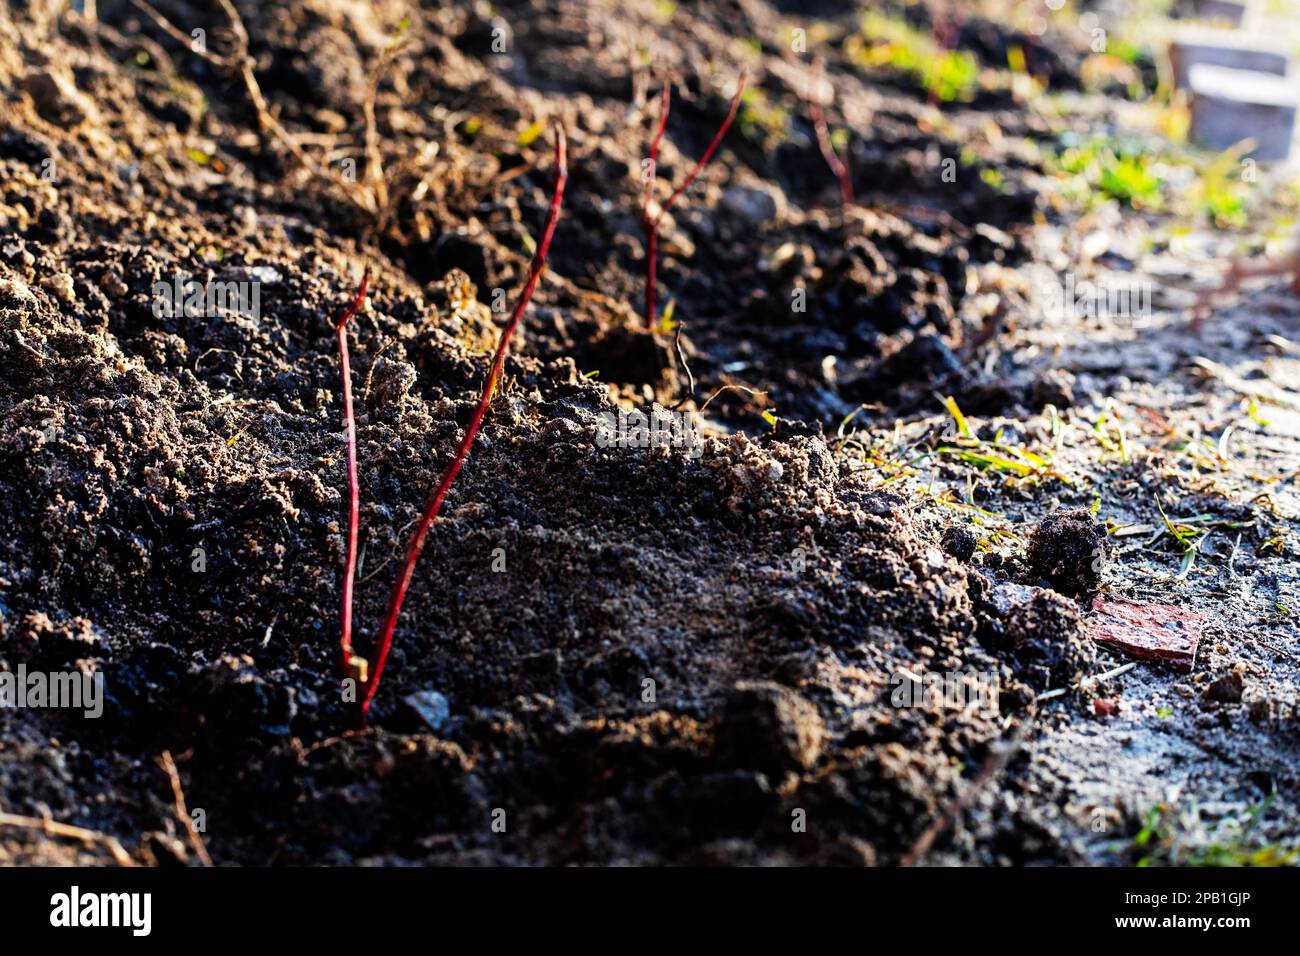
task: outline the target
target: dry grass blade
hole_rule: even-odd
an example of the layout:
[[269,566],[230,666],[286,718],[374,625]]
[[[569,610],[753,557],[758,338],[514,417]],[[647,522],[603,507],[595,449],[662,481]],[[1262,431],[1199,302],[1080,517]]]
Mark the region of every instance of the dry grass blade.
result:
[[116,838],[93,830],[58,822],[48,818],[34,818],[0,812],[0,826],[41,831],[47,835],[75,839],[87,845],[102,845],[110,854],[118,865],[124,867],[133,867],[134,863]]
[[[234,51],[226,56],[214,53],[201,44],[196,45],[192,38],[179,29],[146,0],[130,1],[172,38],[209,63],[238,74],[241,79],[258,118],[259,127],[271,135],[293,158],[304,169],[316,177],[332,184],[341,196],[369,215],[376,215],[381,207],[376,194],[361,184],[349,181],[333,169],[315,162],[276,118],[263,93],[254,70],[254,61],[250,53],[250,39],[241,15],[230,0],[218,0],[227,17],[233,38]],[[386,68],[396,50],[389,50],[381,58],[379,67]],[[369,103],[369,113],[373,114],[373,102]],[[368,122],[373,125],[372,114]]]
[[187,806],[177,767],[170,752],[165,750],[158,758],[159,765],[168,777],[173,796],[173,806],[178,821],[184,828],[192,848],[205,867],[212,867],[214,864],[201,837],[195,828]]

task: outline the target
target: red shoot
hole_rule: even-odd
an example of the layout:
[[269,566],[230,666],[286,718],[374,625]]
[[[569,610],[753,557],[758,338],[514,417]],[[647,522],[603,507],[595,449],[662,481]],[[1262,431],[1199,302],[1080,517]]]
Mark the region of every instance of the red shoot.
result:
[[671,85],[664,86],[659,124],[651,145],[642,213],[642,222],[646,245],[646,325],[652,332],[655,327],[656,310],[657,248],[658,227],[663,216],[692,184],[709,162],[737,113],[746,81],[746,74],[742,72],[727,115],[707,148],[686,177],[654,215],[650,213],[659,147],[665,130],[670,107]]
[[[843,204],[846,207],[854,206],[856,202],[846,158],[841,158],[834,148],[824,114],[817,97],[817,91],[813,90],[809,100],[810,110],[820,151],[826,163],[838,180]],[[824,68],[820,60],[817,63],[817,75],[819,79],[823,74]]]
[[567,144],[562,126],[556,125],[556,174],[554,191],[542,235],[529,268],[524,289],[501,336],[482,393],[460,446],[428,500],[420,519],[408,542],[403,565],[395,582],[378,642],[373,672],[366,682],[366,692],[361,704],[361,717],[363,722],[376,693],[392,641],[397,620],[427,535],[439,512],[449,488],[464,464],[480,428],[503,369],[507,348],[539,281],[560,213],[567,176]]
[[358,543],[359,499],[355,424],[351,386],[351,376],[346,327],[348,322],[360,309],[366,296],[371,275],[367,268],[353,300],[336,324],[342,380],[343,409],[347,448],[349,493],[348,538],[342,601],[341,649],[341,662],[344,673],[348,673],[353,664],[352,645],[352,618],[353,596]]

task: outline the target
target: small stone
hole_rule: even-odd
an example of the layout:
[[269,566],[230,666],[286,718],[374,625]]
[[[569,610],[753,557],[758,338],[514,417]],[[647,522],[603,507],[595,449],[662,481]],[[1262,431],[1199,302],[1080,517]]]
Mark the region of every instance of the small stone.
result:
[[0,277],[0,306],[26,309],[36,304],[37,299],[31,288],[19,279]]
[[993,588],[989,595],[989,600],[998,614],[1003,617],[1009,614],[1012,609],[1028,602],[1040,593],[1047,593],[1045,589],[1008,582],[1002,582]]
[[727,189],[721,200],[721,207],[751,225],[759,225],[775,218],[778,210],[777,200],[767,191],[756,187],[736,185]]
[[765,271],[781,273],[793,263],[799,253],[799,246],[792,242],[787,241],[778,247],[767,260],[762,263],[760,267]]
[[1121,706],[1120,701],[1101,698],[1093,699],[1093,716],[1100,718],[1111,717],[1119,712]]
[[407,695],[401,699],[432,731],[437,732],[442,728],[450,716],[450,706],[446,696],[434,690],[425,690]]
[[797,244],[787,241],[779,246],[768,258],[760,263],[759,269],[786,278],[806,274],[817,263],[816,254],[811,245],[805,244]]
[[41,280],[40,287],[54,295],[59,301],[69,304],[75,302],[76,298],[73,276],[65,273],[56,273]]
[[815,764],[821,753],[826,730],[815,706],[795,691],[770,681],[744,681],[736,684],[724,703],[717,730],[717,744],[720,756],[734,766],[771,772],[807,770]]
[[259,265],[249,268],[249,274],[252,281],[256,281],[265,285],[275,285],[280,283],[283,279],[282,274],[274,268],[269,266]]

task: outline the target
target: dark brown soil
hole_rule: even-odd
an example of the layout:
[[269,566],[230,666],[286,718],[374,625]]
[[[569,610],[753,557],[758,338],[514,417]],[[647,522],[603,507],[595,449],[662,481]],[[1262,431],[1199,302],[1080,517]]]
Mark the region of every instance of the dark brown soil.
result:
[[[98,721],[51,711],[0,711],[0,809],[114,835],[137,862],[192,863],[157,755],[175,754],[189,806],[205,812],[207,849],[219,864],[485,863],[896,864],[953,801],[1040,692],[1074,683],[1095,658],[1073,602],[1045,593],[1001,616],[988,599],[997,576],[967,536],[916,519],[914,502],[871,481],[843,455],[838,422],[883,426],[953,391],[998,410],[1070,388],[1061,376],[997,390],[978,366],[1006,328],[973,273],[1011,268],[1029,256],[1022,234],[1041,207],[1014,156],[985,146],[976,161],[1004,175],[1001,192],[973,173],[943,184],[933,171],[990,120],[1010,138],[1050,135],[1042,119],[998,95],[951,110],[953,130],[935,130],[922,92],[832,57],[827,71],[853,127],[852,165],[861,208],[841,211],[795,85],[807,64],[786,52],[782,3],[682,4],[666,22],[653,4],[494,3],[494,16],[434,4],[243,4],[260,82],[280,120],[315,155],[360,153],[367,72],[406,15],[410,42],[380,86],[376,116],[393,209],[382,223],[357,209],[259,129],[239,83],[185,49],[129,4],[100,1],[100,28],[18,2],[0,14],[0,667],[102,672],[108,701]],[[571,130],[570,183],[547,274],[515,342],[487,421],[423,553],[368,730],[356,731],[337,670],[346,477],[332,323],[369,263],[375,292],[352,326],[364,551],[358,578],[358,646],[368,654],[408,530],[464,431],[501,325],[497,289],[513,304],[553,177],[546,138],[519,134],[553,117]],[[660,300],[674,300],[694,393],[669,338],[644,329],[638,176],[664,74],[678,85],[658,176],[677,183],[727,110],[726,80],[743,68],[781,123],[743,112],[713,164],[663,228]],[[1024,808],[943,844],[953,860],[974,863],[1078,860],[1056,817]],[[599,415],[621,404],[697,407],[726,384],[708,408],[704,453],[599,446]],[[1033,538],[1024,579],[1075,595],[1092,589],[1093,524],[1075,516]],[[924,670],[998,674],[1003,713],[890,705],[893,675]],[[261,317],[156,317],[153,287],[176,277],[261,283]],[[0,862],[111,862],[108,853],[20,829],[0,831]],[[203,25],[213,48],[228,42],[215,4],[158,2],[183,32]],[[1078,51],[1050,37],[1039,45],[1052,84],[1069,86]],[[961,41],[983,58],[1005,57],[1006,36],[974,22]],[[633,35],[654,41],[654,76],[641,67]],[[491,48],[498,20],[510,29],[509,55]],[[852,29],[855,15],[826,13],[829,30]]]

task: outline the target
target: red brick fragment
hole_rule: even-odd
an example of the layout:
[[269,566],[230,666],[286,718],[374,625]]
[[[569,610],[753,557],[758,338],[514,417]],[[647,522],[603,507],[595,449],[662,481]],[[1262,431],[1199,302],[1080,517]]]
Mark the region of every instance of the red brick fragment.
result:
[[1136,603],[1108,600],[1098,594],[1091,604],[1093,615],[1088,621],[1088,634],[1096,643],[1122,651],[1136,658],[1161,662],[1186,672],[1193,669],[1204,620],[1200,614],[1176,606],[1154,603]]
[[1109,717],[1114,715],[1120,711],[1120,701],[1107,699],[1098,698],[1093,700],[1093,713],[1095,717]]

